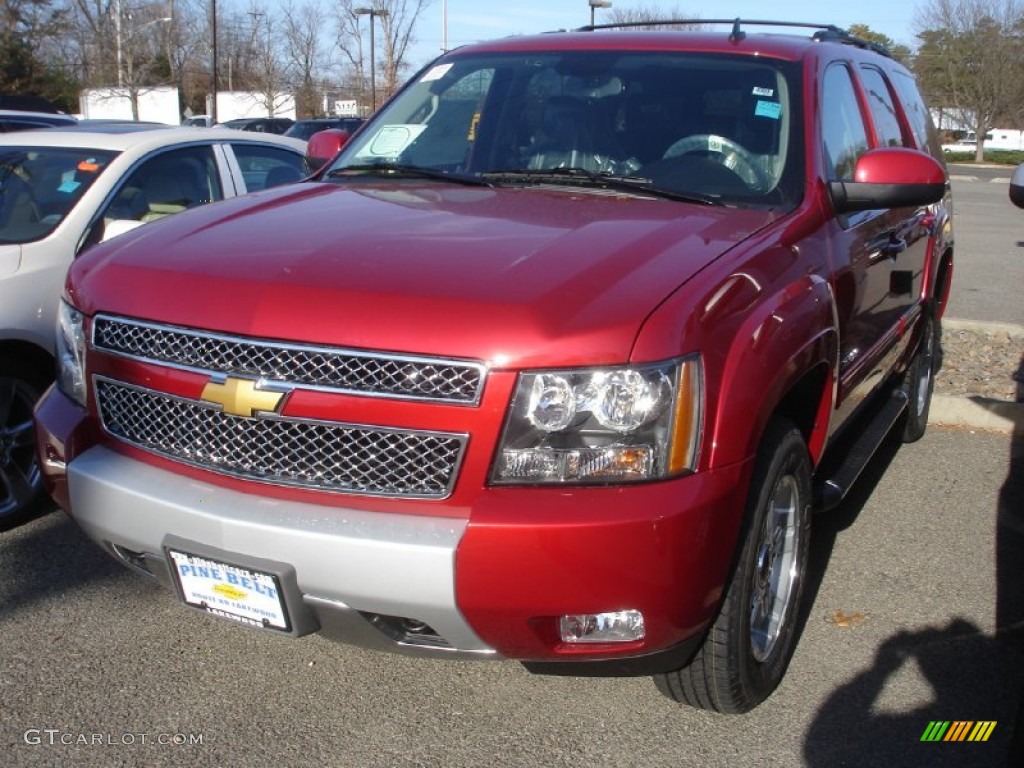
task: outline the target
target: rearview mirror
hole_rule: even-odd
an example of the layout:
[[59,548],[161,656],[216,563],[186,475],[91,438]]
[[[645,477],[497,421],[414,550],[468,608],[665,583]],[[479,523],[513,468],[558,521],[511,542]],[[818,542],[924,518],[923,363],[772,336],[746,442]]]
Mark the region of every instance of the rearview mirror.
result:
[[352,134],[342,129],[333,128],[317,132],[308,140],[306,154],[310,166],[315,170],[321,167],[336,156],[345,145]]
[[1009,188],[1009,198],[1014,205],[1020,208],[1024,208],[1024,163],[1017,166],[1011,178]]
[[829,186],[834,206],[839,213],[887,208],[893,208],[926,205],[938,202],[944,197],[947,187],[946,173],[941,164],[928,154],[917,150],[893,147],[870,150],[861,156],[856,163],[853,181],[832,181]]

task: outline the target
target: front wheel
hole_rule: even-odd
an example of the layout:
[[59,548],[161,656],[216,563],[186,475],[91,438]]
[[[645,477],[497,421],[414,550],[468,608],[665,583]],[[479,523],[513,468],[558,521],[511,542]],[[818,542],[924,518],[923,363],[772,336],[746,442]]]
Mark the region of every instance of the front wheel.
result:
[[685,668],[655,676],[655,683],[662,693],[678,702],[735,715],[751,710],[769,696],[782,680],[795,646],[798,615],[810,544],[811,478],[810,460],[802,434],[791,422],[777,418],[769,424],[757,455],[746,510],[746,534],[735,572],[719,614],[697,654]]

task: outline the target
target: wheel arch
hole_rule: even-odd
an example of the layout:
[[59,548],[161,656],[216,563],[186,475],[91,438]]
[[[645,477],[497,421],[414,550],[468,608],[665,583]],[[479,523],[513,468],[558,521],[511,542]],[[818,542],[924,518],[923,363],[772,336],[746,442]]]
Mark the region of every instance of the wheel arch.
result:
[[829,419],[835,400],[835,374],[839,344],[833,295],[826,282],[811,275],[791,286],[751,315],[732,341],[711,408],[712,414],[706,426],[709,432],[705,444],[711,446],[710,466],[744,460],[754,455],[771,418],[777,415],[786,417],[800,428],[814,465],[824,451],[829,429]]
[[944,249],[935,262],[934,273],[934,278],[926,288],[925,300],[934,302],[935,315],[937,319],[941,319],[947,307],[954,269],[954,252],[951,244]]
[[18,339],[0,340],[0,360],[13,360],[24,361],[35,371],[39,372],[40,376],[52,381],[55,375],[55,361],[50,352],[32,343]]

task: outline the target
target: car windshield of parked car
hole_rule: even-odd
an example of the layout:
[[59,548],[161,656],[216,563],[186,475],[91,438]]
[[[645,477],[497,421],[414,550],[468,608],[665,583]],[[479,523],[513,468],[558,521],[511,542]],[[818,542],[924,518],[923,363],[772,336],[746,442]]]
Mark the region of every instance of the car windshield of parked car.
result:
[[117,153],[92,149],[49,147],[12,147],[0,147],[0,244],[25,243],[43,238],[55,229],[75,206],[85,192],[103,172]]
[[497,185],[550,183],[599,186],[610,181],[633,183],[639,195],[648,189],[736,205],[790,207],[802,196],[800,139],[799,68],[793,63],[751,57],[639,51],[573,51],[454,55],[440,59],[404,90],[345,148],[324,176],[333,179],[414,168],[480,179]]

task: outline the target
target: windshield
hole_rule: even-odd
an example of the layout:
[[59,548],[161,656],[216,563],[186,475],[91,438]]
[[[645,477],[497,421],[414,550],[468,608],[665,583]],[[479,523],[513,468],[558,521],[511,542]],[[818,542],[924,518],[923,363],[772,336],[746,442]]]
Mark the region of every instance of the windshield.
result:
[[678,199],[702,199],[737,205],[794,206],[802,194],[799,108],[799,70],[796,64],[743,56],[641,51],[570,51],[554,53],[450,54],[423,72],[344,149],[323,178],[357,178],[343,169],[371,172],[376,166],[426,169],[500,185],[550,183],[586,186],[614,176],[619,190],[632,183],[639,195],[650,189],[678,195]]
[[114,152],[75,148],[41,147],[1,147],[0,152],[0,244],[24,243],[44,238],[60,224],[115,156]]

